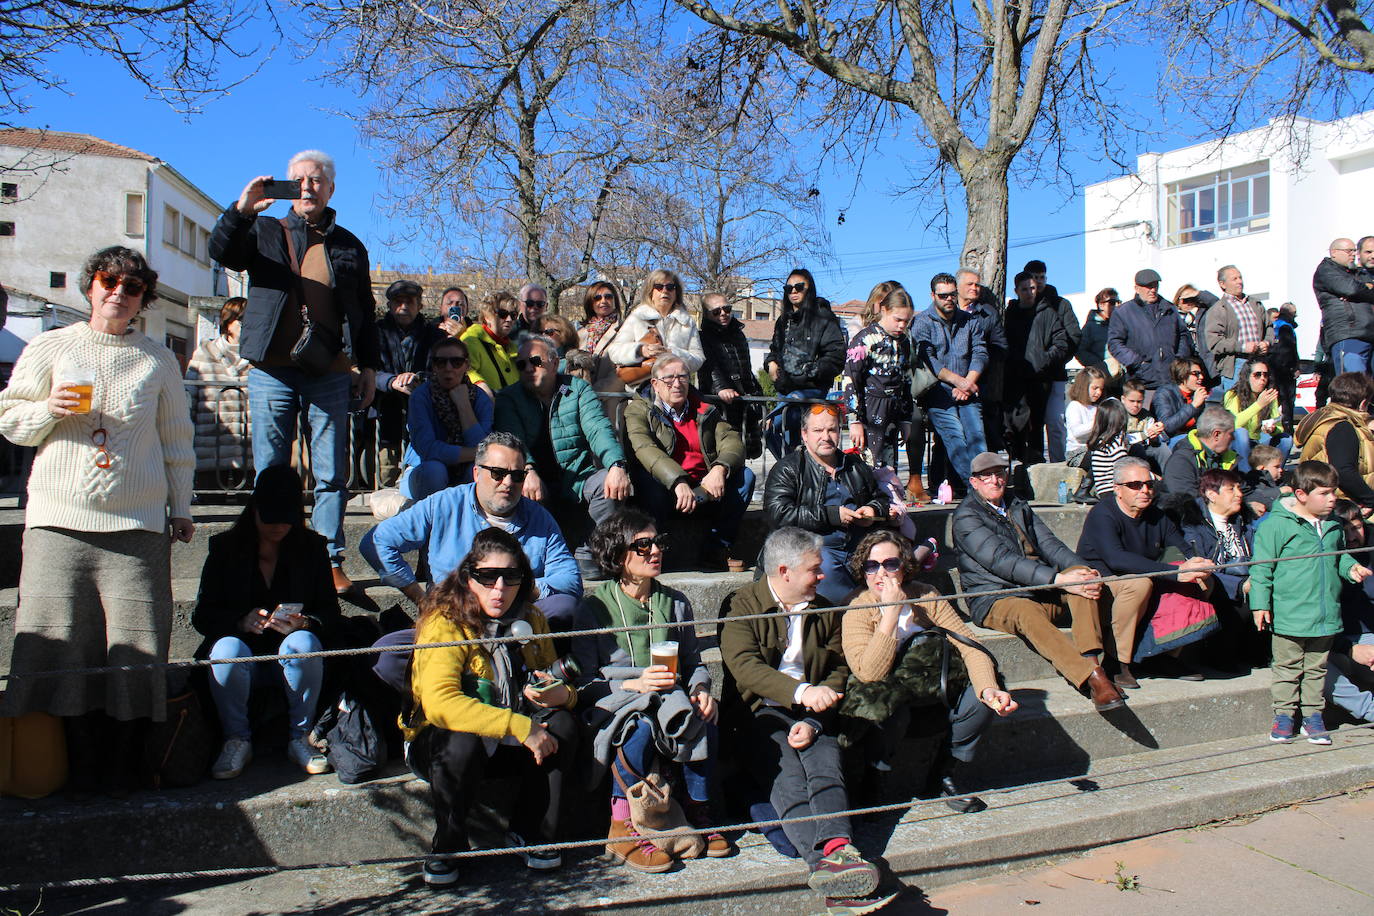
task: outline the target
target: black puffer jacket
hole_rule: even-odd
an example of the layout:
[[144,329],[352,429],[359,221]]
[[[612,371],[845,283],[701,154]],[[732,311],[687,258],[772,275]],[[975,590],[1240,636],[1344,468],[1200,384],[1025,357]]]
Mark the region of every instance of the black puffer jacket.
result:
[[1328,256],[1318,266],[1313,277],[1313,291],[1322,312],[1322,342],[1328,350],[1338,341],[1350,339],[1374,342],[1374,311],[1369,304],[1374,302],[1374,290],[1366,286],[1365,278],[1353,269],[1344,267]]
[[777,392],[783,394],[802,389],[820,389],[827,392],[843,367],[845,359],[845,339],[839,320],[832,311],[827,299],[806,300],[796,308],[787,310],[776,323],[765,366],[776,362],[779,372],[775,383]]
[[[764,514],[770,531],[787,526],[796,526],[823,536],[840,529],[839,507],[822,505],[829,474],[804,448],[797,448],[774,465],[767,478],[764,495]],[[885,520],[889,517],[890,499],[880,488],[871,468],[853,455],[845,453],[837,475],[853,495],[855,509],[872,506],[878,519]]]
[[1036,379],[1047,381],[1066,381],[1068,364],[1078,350],[1081,339],[1081,329],[1070,302],[1059,296],[1055,287],[1047,286],[1037,301],[1027,338],[1025,358]]
[[724,389],[733,389],[744,395],[756,395],[761,393],[760,384],[751,367],[748,344],[742,323],[734,317],[725,327],[707,317],[701,324],[700,334],[703,353],[705,358],[698,375],[698,388],[704,392],[713,395]]
[[[954,548],[958,555],[961,591],[995,590],[1018,586],[1051,584],[1057,574],[1071,567],[1088,565],[1079,556],[1062,543],[1024,501],[1010,496],[1006,497],[1007,518],[1000,515],[984,499],[971,493],[959,506],[952,518]],[[963,598],[966,609],[976,624],[982,625],[991,607],[1002,596]],[[1013,522],[1033,544],[1037,559],[1028,557]]]
[[[271,217],[243,216],[233,204],[219,217],[208,243],[209,256],[232,270],[247,270],[251,286],[242,318],[240,355],[252,362],[260,362],[266,354],[289,294],[297,281],[290,263],[281,223]],[[374,312],[375,302],[371,287],[367,249],[354,234],[336,225],[334,209],[327,208],[321,225],[334,282],[335,302],[340,308],[351,337],[352,361],[357,368],[381,369]],[[286,218],[298,256],[304,257],[306,247],[306,222],[292,210]]]

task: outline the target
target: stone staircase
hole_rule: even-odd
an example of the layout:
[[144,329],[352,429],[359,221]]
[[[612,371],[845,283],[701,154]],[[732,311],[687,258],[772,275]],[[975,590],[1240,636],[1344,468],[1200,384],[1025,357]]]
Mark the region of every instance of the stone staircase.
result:
[[[929,888],[1121,840],[1225,818],[1374,782],[1374,735],[1362,728],[1340,728],[1332,748],[1269,743],[1268,671],[1194,682],[1146,679],[1125,708],[1102,716],[1018,639],[986,630],[982,633],[1021,708],[1013,717],[996,720],[983,740],[969,780],[990,805],[986,812],[958,816],[939,802],[857,820],[857,842],[866,853],[880,858],[897,879]],[[125,800],[0,800],[0,883],[275,864],[293,866],[423,854],[432,825],[426,786],[395,765],[392,776],[361,786],[345,787],[332,775],[308,778],[269,751],[236,780],[156,793],[140,792]],[[729,910],[747,912],[814,905],[814,897],[796,889],[804,878],[799,863],[781,858],[756,834],[746,834],[734,860],[694,862],[669,875],[641,875],[602,863],[597,848],[565,854],[572,864],[554,876],[531,876],[512,856],[497,856],[463,867],[466,878],[448,898],[464,910],[571,912],[651,901],[664,914]],[[231,522],[230,514],[202,512],[196,543],[173,550],[178,622],[172,657],[187,657],[199,639],[186,625],[207,536]],[[713,617],[722,597],[752,575],[676,573],[665,580],[688,594],[703,621]],[[884,779],[882,798],[908,800],[924,769],[927,747],[913,740]],[[1081,507],[1044,507],[1045,518],[1067,543],[1076,543]],[[492,844],[499,835],[499,815],[485,807],[474,815],[474,842]],[[404,600],[350,564],[370,599],[382,607]],[[921,534],[944,539],[948,510],[919,512]],[[570,833],[595,839],[594,823],[578,819]],[[13,611],[13,588],[0,595],[0,617]],[[363,516],[350,514],[350,541],[367,526]],[[942,573],[936,585],[949,592],[955,581]],[[17,545],[17,535],[6,526],[0,537]],[[605,804],[590,794],[583,807]]]

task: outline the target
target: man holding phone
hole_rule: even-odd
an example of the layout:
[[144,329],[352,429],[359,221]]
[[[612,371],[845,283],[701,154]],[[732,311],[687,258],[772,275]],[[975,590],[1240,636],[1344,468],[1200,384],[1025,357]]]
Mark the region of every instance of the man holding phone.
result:
[[[312,527],[328,538],[335,588],[342,595],[354,586],[343,572],[344,510],[348,500],[349,401],[355,395],[364,409],[372,402],[380,357],[367,250],[358,238],[335,223],[335,211],[327,205],[336,187],[333,157],[314,149],[294,155],[287,166],[288,185],[263,174],[249,181],[238,200],[219,217],[209,242],[209,255],[228,269],[247,271],[251,283],[240,332],[240,354],[250,361],[249,386],[254,462],[259,469],[289,463],[300,411],[308,411],[313,473],[316,479]],[[274,194],[295,194],[290,211],[281,219],[258,218],[278,199]]]

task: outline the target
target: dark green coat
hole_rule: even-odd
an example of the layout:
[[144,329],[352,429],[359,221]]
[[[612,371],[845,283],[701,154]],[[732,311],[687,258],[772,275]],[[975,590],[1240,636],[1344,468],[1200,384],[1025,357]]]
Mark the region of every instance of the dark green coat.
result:
[[548,422],[555,456],[562,469],[562,496],[580,502],[585,481],[597,470],[625,460],[624,452],[593,388],[584,380],[560,374],[557,378],[558,384],[547,412],[536,396],[527,391],[523,383],[517,383],[496,392],[493,429],[514,434],[526,447],[526,461],[533,461],[531,446],[538,436],[542,422]]

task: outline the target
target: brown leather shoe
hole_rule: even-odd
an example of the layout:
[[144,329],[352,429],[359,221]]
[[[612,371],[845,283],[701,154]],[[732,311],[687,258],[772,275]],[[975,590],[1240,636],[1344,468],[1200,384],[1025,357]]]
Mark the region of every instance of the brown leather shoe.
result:
[[343,595],[353,591],[355,585],[344,572],[341,566],[332,566],[332,572],[333,584],[338,595]]
[[642,838],[628,819],[622,820],[612,819],[605,849],[607,853],[617,861],[637,870],[650,873],[659,873],[668,871],[674,867],[674,860],[668,854],[648,840]]
[[738,851],[728,838],[713,829],[709,803],[686,800],[684,804],[684,815],[689,825],[702,831],[701,835],[706,842],[705,856],[713,858],[729,857]]
[[1141,686],[1131,670],[1129,665],[1122,663],[1119,666],[1119,673],[1112,678],[1115,686],[1121,689],[1137,689]]
[[1084,686],[1097,711],[1101,713],[1121,708],[1125,703],[1125,697],[1107,676],[1103,668],[1099,665],[1093,669]]
[[906,489],[907,499],[908,503],[916,505],[924,505],[928,504],[932,501],[929,495],[926,491],[919,476],[912,475],[908,483]]

